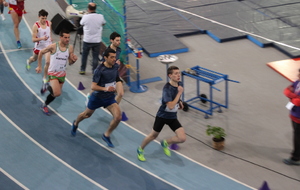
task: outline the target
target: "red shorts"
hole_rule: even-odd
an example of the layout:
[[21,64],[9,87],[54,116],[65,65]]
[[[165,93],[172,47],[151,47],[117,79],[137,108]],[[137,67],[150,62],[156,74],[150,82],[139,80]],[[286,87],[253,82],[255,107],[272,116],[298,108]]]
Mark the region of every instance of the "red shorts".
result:
[[16,12],[19,17],[21,17],[23,15],[24,11],[24,1],[20,1],[22,2],[18,2],[17,5],[15,5],[9,4],[9,11],[8,13],[9,15],[12,11]]
[[35,48],[33,48],[33,50],[34,54],[38,55],[40,51],[41,50],[39,50]]

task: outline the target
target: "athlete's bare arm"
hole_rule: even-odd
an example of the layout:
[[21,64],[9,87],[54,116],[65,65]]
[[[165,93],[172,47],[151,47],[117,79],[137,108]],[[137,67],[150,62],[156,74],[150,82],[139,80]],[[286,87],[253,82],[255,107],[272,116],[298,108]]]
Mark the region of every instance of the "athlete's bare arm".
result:
[[78,58],[77,57],[74,53],[74,49],[72,45],[69,45],[69,60],[68,58],[69,62],[69,66],[70,65],[74,64],[77,60]]
[[34,42],[38,42],[42,40],[46,40],[49,38],[45,36],[44,36],[40,38],[37,38],[38,30],[38,28],[36,24],[34,24],[32,28],[32,41]]
[[[52,31],[52,22],[50,21],[48,21],[49,25],[50,31]],[[53,41],[52,34],[52,32],[50,32],[50,37],[51,43]]]
[[42,68],[42,59],[43,55],[49,52],[52,53],[54,53],[56,49],[56,43],[54,43],[50,45],[40,51],[38,57],[38,65],[36,69],[36,73],[40,73]]

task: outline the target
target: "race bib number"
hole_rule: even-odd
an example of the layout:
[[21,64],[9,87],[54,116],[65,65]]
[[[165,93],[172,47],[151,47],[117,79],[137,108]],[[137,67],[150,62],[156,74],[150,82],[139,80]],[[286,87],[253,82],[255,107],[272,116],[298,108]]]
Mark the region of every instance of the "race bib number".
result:
[[66,65],[66,63],[60,63],[57,68],[56,71],[58,72],[65,71]]
[[179,108],[179,104],[176,104],[174,108],[173,109],[169,109],[168,106],[166,106],[165,111],[168,112],[177,112]]
[[107,83],[105,84],[105,88],[108,89],[108,87],[112,86],[112,87],[116,88],[116,82],[111,82],[113,83]]

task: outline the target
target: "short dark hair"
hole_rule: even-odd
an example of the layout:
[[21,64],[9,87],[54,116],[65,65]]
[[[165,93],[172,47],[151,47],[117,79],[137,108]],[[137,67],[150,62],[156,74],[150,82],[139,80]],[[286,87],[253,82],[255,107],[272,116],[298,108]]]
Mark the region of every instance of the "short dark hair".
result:
[[95,11],[96,9],[96,4],[94,3],[89,3],[88,5],[88,9],[92,11]]
[[41,9],[38,14],[39,18],[41,16],[46,16],[47,17],[48,16],[48,12],[46,10],[42,9]]
[[63,28],[59,33],[59,36],[63,37],[63,34],[69,34],[70,33],[67,29]]
[[104,57],[108,57],[110,53],[116,53],[116,51],[110,48],[107,48],[104,53],[103,55]]
[[174,73],[173,72],[173,70],[178,70],[180,69],[176,66],[170,66],[167,70],[167,75]]
[[113,32],[112,34],[111,32],[110,39],[111,40],[113,40],[118,37],[122,37],[121,36],[119,33],[115,32]]

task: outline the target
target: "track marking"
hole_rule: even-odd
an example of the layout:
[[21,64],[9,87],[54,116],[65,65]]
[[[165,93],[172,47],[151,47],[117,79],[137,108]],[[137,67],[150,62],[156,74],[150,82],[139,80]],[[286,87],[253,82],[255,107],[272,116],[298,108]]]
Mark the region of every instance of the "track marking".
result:
[[43,146],[40,144],[25,132],[17,125],[8,117],[0,110],[0,114],[10,123],[20,132],[26,137],[40,148],[57,160],[70,169],[84,178],[98,187],[103,189],[107,190],[106,188],[88,177],[77,170],[61,159],[47,149]]
[[[20,182],[17,180],[12,176],[0,167],[0,172],[1,172],[14,182],[18,185],[25,190],[29,190],[29,188],[28,188]],[[0,112],[1,114],[1,109]]]

